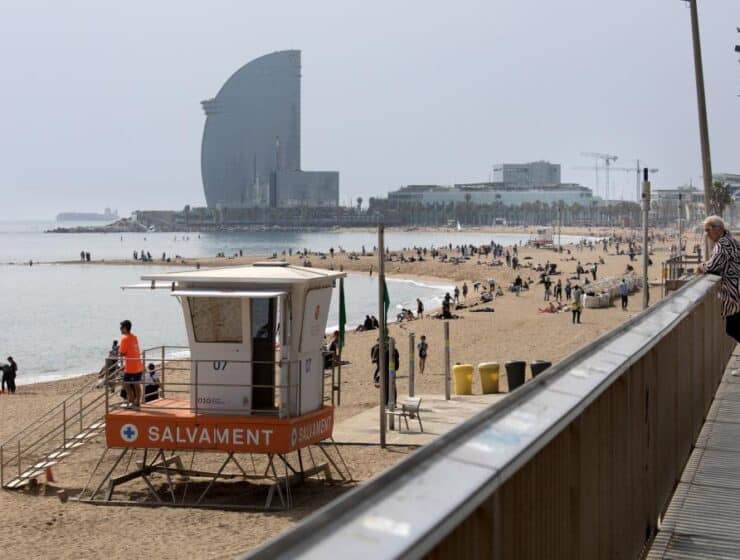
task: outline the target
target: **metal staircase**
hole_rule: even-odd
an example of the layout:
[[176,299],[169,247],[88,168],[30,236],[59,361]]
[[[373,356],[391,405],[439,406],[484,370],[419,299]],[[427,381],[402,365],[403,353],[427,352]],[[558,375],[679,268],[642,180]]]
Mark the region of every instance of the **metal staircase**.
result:
[[88,382],[63,401],[7,440],[0,444],[0,487],[8,489],[17,489],[45,473],[47,468],[55,465],[92,440],[104,430],[108,398],[108,393],[104,385],[97,382]]

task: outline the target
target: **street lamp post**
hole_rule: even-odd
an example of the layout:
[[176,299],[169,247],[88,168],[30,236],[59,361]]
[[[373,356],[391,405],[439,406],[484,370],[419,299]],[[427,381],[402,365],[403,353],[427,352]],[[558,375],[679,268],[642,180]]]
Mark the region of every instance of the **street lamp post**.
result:
[[648,168],[644,168],[643,174],[642,193],[643,227],[643,310],[648,308],[649,302],[649,280],[648,276],[649,262],[649,250],[648,246],[649,238],[649,216],[651,192],[650,191],[651,187],[648,176]]
[[692,37],[698,110],[701,148],[705,206],[707,216],[716,213],[711,200],[712,174],[707,114],[702,60],[698,16],[697,0],[685,0],[689,2],[691,15]]

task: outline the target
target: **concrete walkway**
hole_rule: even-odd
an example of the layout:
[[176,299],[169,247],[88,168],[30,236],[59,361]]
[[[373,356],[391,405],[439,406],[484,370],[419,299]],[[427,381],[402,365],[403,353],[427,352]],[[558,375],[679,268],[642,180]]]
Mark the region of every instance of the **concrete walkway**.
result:
[[[462,396],[452,396],[451,401],[446,401],[443,395],[416,395],[422,399],[420,415],[424,430],[423,434],[419,430],[419,423],[414,419],[409,421],[408,432],[402,419],[396,418],[396,431],[387,431],[386,440],[388,444],[401,445],[424,445],[494,403],[505,397],[506,393],[499,394]],[[374,407],[339,423],[334,428],[334,439],[338,442],[366,444],[375,444],[379,442],[379,407]],[[399,396],[398,403],[402,403],[405,396]],[[402,431],[398,431],[400,419],[402,423]]]
[[661,528],[648,554],[648,559],[740,559],[740,351],[738,346],[731,358],[704,425],[664,517]]

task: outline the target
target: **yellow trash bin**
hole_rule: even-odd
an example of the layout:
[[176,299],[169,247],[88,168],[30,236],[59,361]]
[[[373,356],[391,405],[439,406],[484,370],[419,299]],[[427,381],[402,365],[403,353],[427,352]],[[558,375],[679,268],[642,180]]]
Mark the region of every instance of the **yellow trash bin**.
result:
[[482,363],[478,365],[478,369],[481,381],[482,391],[483,394],[499,393],[499,363]]
[[455,394],[460,395],[472,395],[472,389],[473,373],[474,369],[472,365],[466,364],[457,364],[453,366],[453,374]]

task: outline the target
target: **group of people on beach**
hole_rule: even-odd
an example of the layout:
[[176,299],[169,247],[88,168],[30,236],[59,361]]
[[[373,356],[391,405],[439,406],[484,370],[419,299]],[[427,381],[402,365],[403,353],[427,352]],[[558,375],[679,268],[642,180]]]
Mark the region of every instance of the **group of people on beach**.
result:
[[[385,351],[384,355],[386,380],[385,386],[386,390],[384,398],[386,406],[390,404],[390,393],[392,388],[395,406],[397,395],[395,383],[400,366],[400,355],[394,338],[389,337],[384,346]],[[371,361],[374,367],[373,378],[375,387],[379,388],[381,384],[380,371],[380,339],[378,338],[372,348],[370,353]],[[419,373],[424,375],[429,348],[425,335],[421,335],[419,342],[416,346],[416,350],[418,354]],[[392,369],[390,360],[391,346],[390,341],[393,342],[393,356]]]
[[2,375],[0,389],[0,393],[4,393],[15,394],[16,388],[15,380],[18,372],[18,365],[12,356],[8,356],[7,361],[8,363],[0,365],[0,370],[2,371]]

